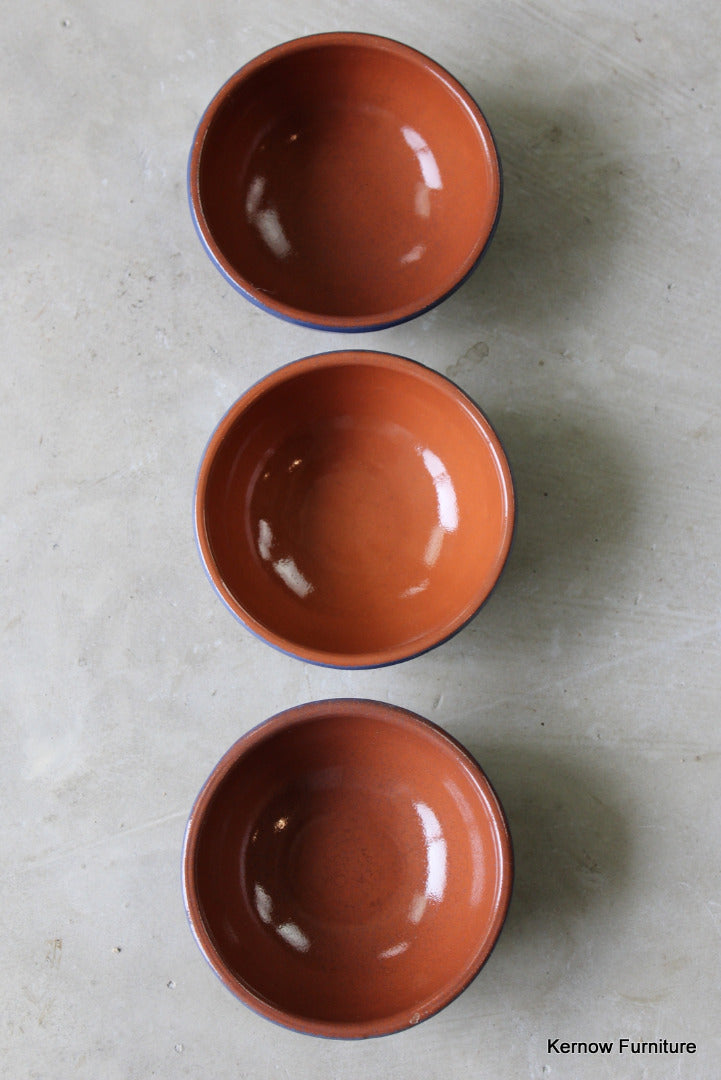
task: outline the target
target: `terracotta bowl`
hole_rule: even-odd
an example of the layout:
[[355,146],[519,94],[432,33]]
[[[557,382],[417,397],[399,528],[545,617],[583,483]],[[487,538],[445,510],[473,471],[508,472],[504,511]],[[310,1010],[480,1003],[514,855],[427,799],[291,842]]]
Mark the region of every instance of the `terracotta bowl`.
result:
[[350,351],[315,355],[283,367],[259,382],[233,405],[212,435],[201,463],[196,490],[196,531],[202,559],[218,594],[247,627],[269,643],[304,660],[340,667],[373,667],[406,659],[437,645],[463,626],[487,599],[507,558],[513,532],[514,500],[510,470],[496,435],[479,409],[449,380],[413,361],[381,353]]
[[456,288],[474,267],[491,238],[501,206],[501,169],[490,129],[477,106],[460,84],[432,60],[397,42],[366,34],[332,33],[303,38],[275,47],[247,64],[223,86],[204,113],[193,141],[188,177],[191,210],[199,235],[211,258],[232,285],[252,301],[276,315],[318,328],[360,331],[398,323],[431,308]]
[[483,772],[471,756],[439,727],[409,712],[379,702],[340,700],[310,703],[279,714],[238,740],[214,769],[196,801],[187,826],[183,860],[186,910],[198,945],[222,982],[248,1005],[269,1019],[306,1033],[351,1039],[386,1034],[406,1028],[436,1013],[464,989],[486,961],[501,930],[510,900],[513,850],[502,808]]

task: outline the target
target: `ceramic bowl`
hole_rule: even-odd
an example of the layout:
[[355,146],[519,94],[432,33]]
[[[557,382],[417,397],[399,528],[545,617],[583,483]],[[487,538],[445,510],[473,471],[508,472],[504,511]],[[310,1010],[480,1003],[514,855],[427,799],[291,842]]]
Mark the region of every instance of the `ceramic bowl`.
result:
[[267,642],[303,660],[339,667],[374,667],[410,658],[442,642],[466,623],[488,597],[506,560],[513,532],[514,500],[510,471],[498,439],[481,411],[448,379],[412,361],[380,352],[346,351],[312,356],[289,364],[260,381],[233,405],[211,437],[201,463],[196,490],[195,523],[200,552],[211,581],[229,608],[251,630]]
[[186,832],[182,867],[186,908],[197,943],[223,984],[263,1016],[305,1033],[348,1039],[387,1034],[412,1026],[443,1008],[469,984],[487,959],[502,928],[512,889],[512,848],[504,814],[486,776],[465,749],[435,725],[407,711],[377,702],[341,700],[310,703],[277,715],[237,741],[211,773],[192,810]]
[[188,180],[192,216],[205,249],[229,282],[249,299],[277,316],[318,328],[353,331],[374,329],[407,320],[438,303],[460,284],[476,264],[491,238],[501,206],[501,172],[491,132],[477,105],[459,83],[433,61],[405,45],[379,37],[355,33],[330,33],[298,39],[269,50],[238,71],[219,91],[200,120],[191,151]]

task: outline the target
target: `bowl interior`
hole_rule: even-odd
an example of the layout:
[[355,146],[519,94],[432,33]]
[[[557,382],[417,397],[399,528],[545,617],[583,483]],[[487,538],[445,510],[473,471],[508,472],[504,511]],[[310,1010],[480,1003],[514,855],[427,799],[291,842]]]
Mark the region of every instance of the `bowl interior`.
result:
[[191,186],[199,228],[227,274],[252,297],[291,316],[318,322],[357,318],[372,324],[399,320],[436,302],[454,287],[474,265],[492,232],[500,204],[500,173],[492,138],[483,117],[459,85],[432,62],[400,44],[362,35],[323,35],[282,46],[239,72],[221,92],[200,127]]
[[267,640],[308,659],[352,666],[390,661],[416,654],[444,639],[472,616],[494,586],[508,552],[513,524],[513,493],[507,463],[490,425],[466,397],[444,378],[410,361],[375,354],[343,353],[301,361],[265,380],[231,410],[212,439],[202,465],[197,496],[197,523],[202,555],[221,594],[246,623]]
[[448,1002],[469,982],[489,953],[501,928],[509,898],[511,870],[510,844],[500,807],[482,772],[440,729],[379,703],[328,703],[309,709],[290,725],[273,723],[213,780],[192,826],[186,870],[190,914],[202,948],[228,986],[263,1013],[297,1028],[328,1034],[368,1034],[397,1029],[420,1020]]

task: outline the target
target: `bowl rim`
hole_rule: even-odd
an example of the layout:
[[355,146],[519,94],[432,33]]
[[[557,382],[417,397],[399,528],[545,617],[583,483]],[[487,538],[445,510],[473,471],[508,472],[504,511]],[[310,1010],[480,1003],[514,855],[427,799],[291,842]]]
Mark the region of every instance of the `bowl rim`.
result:
[[[468,748],[437,723],[406,708],[372,699],[356,698],[327,698],[294,706],[263,720],[237,739],[214,766],[198,793],[190,811],[184,834],[181,861],[182,891],[186,917],[192,934],[204,958],[223,985],[251,1010],[283,1027],[305,1034],[338,1039],[361,1039],[393,1034],[409,1028],[436,1015],[463,993],[485,965],[496,946],[509,911],[515,875],[515,859],[508,819],[500,799],[486,773]],[[411,1010],[401,1009],[379,1020],[367,1021],[332,1021],[316,1020],[284,1010],[261,996],[229,969],[215,945],[201,912],[196,875],[196,859],[205,816],[220,786],[235,766],[256,746],[290,727],[316,719],[361,715],[414,732],[422,731],[436,743],[451,750],[455,762],[471,776],[487,808],[495,836],[498,877],[493,915],[482,943],[453,980],[431,998]]]
[[[403,323],[424,314],[449,298],[473,273],[489,246],[497,228],[503,201],[503,171],[497,144],[487,119],[472,95],[446,68],[421,51],[394,38],[356,31],[332,31],[297,37],[272,46],[244,64],[222,84],[201,115],[192,140],[187,167],[187,192],[191,216],[195,230],[209,258],[230,285],[258,308],[291,323],[321,330],[352,333],[380,330]],[[390,52],[414,62],[449,89],[458,105],[470,116],[494,174],[492,197],[496,205],[491,226],[487,234],[479,233],[470,252],[454,273],[440,286],[411,302],[370,315],[329,315],[308,311],[274,298],[257,286],[229,262],[216,242],[204,213],[200,193],[199,174],[204,143],[211,125],[228,96],[254,73],[282,58],[318,46],[331,47],[352,44]]]
[[[389,666],[418,657],[450,640],[475,618],[494,593],[511,552],[516,528],[516,497],[514,480],[508,458],[499,437],[485,414],[472,398],[448,377],[416,360],[395,354],[363,349],[348,349],[309,355],[282,365],[255,382],[227,410],[208,439],[197,472],[194,496],[194,524],[196,543],[201,561],[209,581],[230,612],[256,637],[285,654],[319,666],[357,670]],[[356,653],[314,648],[292,640],[273,630],[247,610],[226,585],[214,557],[206,525],[205,498],[210,473],[221,444],[235,423],[256,400],[292,378],[305,372],[338,366],[350,366],[357,363],[415,375],[437,390],[452,398],[469,415],[487,442],[494,458],[505,505],[503,534],[493,566],[491,587],[486,590],[475,590],[457,616],[443,627],[427,630],[412,641],[385,648]]]

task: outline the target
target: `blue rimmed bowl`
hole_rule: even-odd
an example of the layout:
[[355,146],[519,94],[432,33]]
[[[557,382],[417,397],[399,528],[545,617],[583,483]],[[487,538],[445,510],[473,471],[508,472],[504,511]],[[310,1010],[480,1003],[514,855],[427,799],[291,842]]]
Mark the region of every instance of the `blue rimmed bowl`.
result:
[[201,557],[217,593],[246,627],[270,644],[305,661],[347,668],[374,667],[416,657],[450,637],[478,611],[494,588],[509,553],[514,528],[515,502],[510,468],[498,438],[481,410],[447,378],[409,359],[379,352],[345,351],[309,356],[277,370],[253,386],[231,407],[211,437],[200,464],[195,497],[195,526]]
[[501,169],[494,141],[484,116],[466,90],[437,63],[406,45],[381,37],[356,33],[329,33],[297,39],[270,49],[237,71],[212,99],[197,128],[189,161],[188,182],[192,218],[208,254],[227,280],[250,300],[275,315],[313,327],[341,331],[366,331],[403,322],[434,306],[456,289],[474,268],[492,237],[501,207]]

